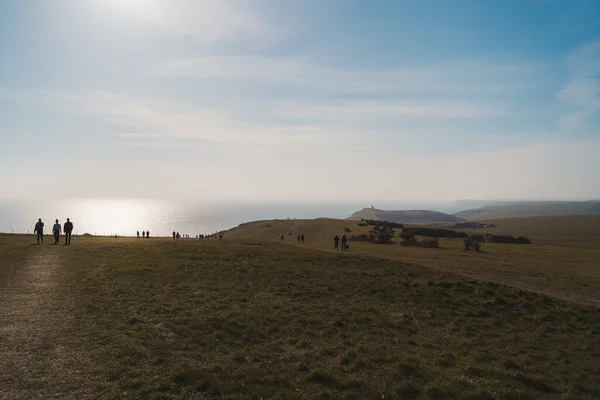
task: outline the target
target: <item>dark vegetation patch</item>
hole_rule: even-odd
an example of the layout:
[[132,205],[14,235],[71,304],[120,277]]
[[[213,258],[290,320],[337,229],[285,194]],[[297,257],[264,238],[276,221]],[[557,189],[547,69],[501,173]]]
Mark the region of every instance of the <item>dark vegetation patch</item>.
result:
[[409,228],[404,228],[401,233],[399,237],[406,238],[413,236],[420,236],[434,238],[465,238],[469,235],[463,232],[457,232],[449,229],[437,228],[415,227]]
[[452,229],[475,229],[488,228],[497,227],[496,225],[492,224],[483,223],[477,222],[461,222],[451,225],[444,225],[445,228]]
[[385,221],[379,220],[360,220],[362,221],[358,224],[364,224],[361,226],[374,226],[391,229],[403,229],[403,224],[396,222]]
[[[600,345],[600,314],[597,309],[575,306],[537,294],[458,277],[402,263],[354,255],[348,256],[287,246],[234,247],[224,243],[192,241],[131,241],[124,244],[92,238],[88,245],[73,246],[60,273],[68,274],[69,292],[74,304],[67,321],[70,346],[91,361],[93,368],[80,370],[99,398],[308,399],[441,398],[488,399],[600,399],[600,355],[596,350]],[[46,382],[44,388],[59,394],[61,382]]]

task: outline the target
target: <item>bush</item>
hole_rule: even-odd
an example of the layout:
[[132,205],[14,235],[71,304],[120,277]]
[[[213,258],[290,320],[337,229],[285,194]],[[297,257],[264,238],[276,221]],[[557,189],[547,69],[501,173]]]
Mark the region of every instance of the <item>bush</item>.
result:
[[439,248],[439,241],[437,238],[431,239],[427,239],[420,241],[417,240],[415,236],[410,236],[405,238],[405,240],[400,243],[400,245],[405,246],[417,247],[430,248]]
[[391,238],[392,239],[394,235],[394,229],[376,226],[374,229],[369,232],[369,241],[373,243],[382,244],[392,244]]
[[415,227],[413,228],[404,228],[401,234],[401,237],[420,236],[436,238],[465,238],[469,236],[463,232],[458,232],[447,229],[435,228]]
[[478,252],[480,252],[480,247],[481,241],[476,237],[468,237],[463,240],[464,244],[464,250],[467,251],[470,249],[472,249]]
[[400,223],[386,221],[374,220],[363,220],[365,221],[361,221],[361,223],[366,223],[366,224],[371,226],[375,226],[392,229],[395,228],[402,229],[403,225]]
[[510,235],[506,236],[489,234],[483,235],[483,241],[492,243],[515,244],[531,244],[531,241],[525,237],[521,236],[516,238]]
[[348,239],[351,241],[361,241],[365,242],[369,241],[369,236],[366,234],[360,234],[358,235],[353,235]]

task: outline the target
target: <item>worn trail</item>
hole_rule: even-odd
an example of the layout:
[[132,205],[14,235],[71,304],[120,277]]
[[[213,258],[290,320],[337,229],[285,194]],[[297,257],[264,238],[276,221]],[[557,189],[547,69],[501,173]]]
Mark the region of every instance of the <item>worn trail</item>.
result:
[[[71,312],[69,289],[61,273],[61,248],[50,248],[42,246],[28,253],[33,253],[30,257],[13,265],[12,272],[0,282],[0,372],[0,399],[19,399],[86,398],[84,381],[85,377],[77,370],[83,356],[76,353],[74,344],[69,342],[71,335],[67,334]],[[59,392],[56,388],[62,388]]]

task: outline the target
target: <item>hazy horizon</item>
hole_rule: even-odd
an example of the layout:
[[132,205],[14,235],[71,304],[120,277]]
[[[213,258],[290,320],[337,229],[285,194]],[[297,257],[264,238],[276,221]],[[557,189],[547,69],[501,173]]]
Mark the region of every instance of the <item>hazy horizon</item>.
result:
[[600,198],[600,38],[600,2],[589,1],[506,0],[499,6],[489,2],[429,0],[420,2],[383,0],[376,3],[353,0],[295,0],[283,2],[264,0],[94,0],[84,1],[4,1],[0,6],[0,163],[2,182],[0,199],[117,198],[161,198],[216,202],[371,203],[418,202],[447,203],[462,199],[505,201],[584,200]]

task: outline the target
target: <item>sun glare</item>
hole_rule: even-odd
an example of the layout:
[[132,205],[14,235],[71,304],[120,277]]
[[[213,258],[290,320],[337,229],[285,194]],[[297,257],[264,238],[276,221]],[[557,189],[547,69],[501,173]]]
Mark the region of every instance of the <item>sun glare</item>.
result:
[[145,230],[149,229],[153,226],[156,219],[156,209],[155,204],[149,201],[134,199],[87,199],[76,202],[72,210],[77,218],[81,220],[79,221],[80,234],[84,231],[92,234],[105,235],[117,234],[122,235],[132,235],[138,230]]

